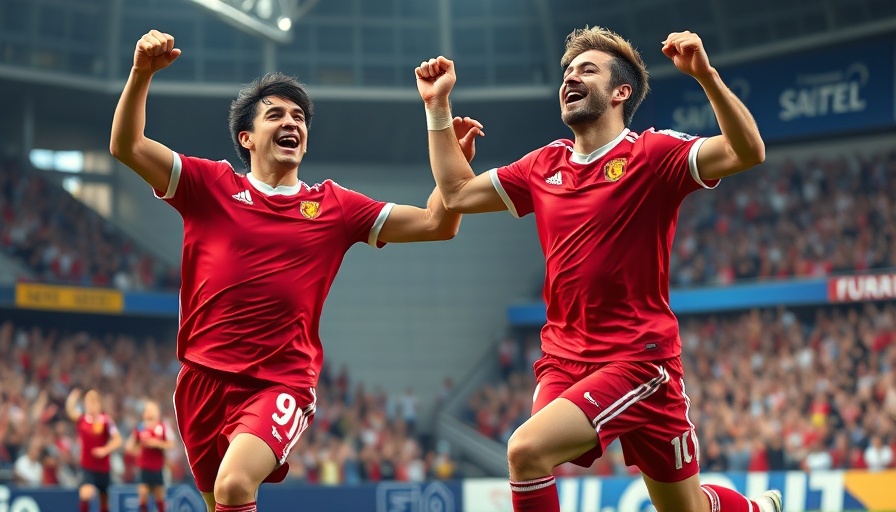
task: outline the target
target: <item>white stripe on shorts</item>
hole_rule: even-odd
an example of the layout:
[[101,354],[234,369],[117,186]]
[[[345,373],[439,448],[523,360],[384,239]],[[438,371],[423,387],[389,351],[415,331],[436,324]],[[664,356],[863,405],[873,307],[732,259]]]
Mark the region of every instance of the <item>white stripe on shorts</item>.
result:
[[600,413],[597,417],[592,420],[595,430],[599,433],[601,426],[623,412],[629,407],[653,394],[663,384],[669,382],[669,377],[664,367],[655,365],[651,365],[658,371],[658,376],[628,392]]

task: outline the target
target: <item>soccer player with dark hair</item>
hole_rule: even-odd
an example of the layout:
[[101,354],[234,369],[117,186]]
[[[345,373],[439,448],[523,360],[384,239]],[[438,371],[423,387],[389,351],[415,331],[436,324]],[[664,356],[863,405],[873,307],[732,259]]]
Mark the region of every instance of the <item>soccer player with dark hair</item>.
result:
[[[137,42],[132,69],[113,117],[110,152],[152,186],[158,196],[176,209],[184,220],[184,231],[177,356],[183,364],[175,391],[176,418],[196,483],[210,511],[255,512],[256,493],[262,481],[281,481],[287,473],[286,457],[312,419],[316,408],[315,388],[324,356],[318,330],[324,301],[347,250],[358,242],[380,247],[389,242],[450,240],[458,230],[461,215],[449,213],[435,188],[423,208],[377,201],[329,181],[312,185],[299,180],[298,170],[307,149],[313,106],[306,91],[295,78],[270,72],[244,88],[230,107],[230,130],[234,144],[249,173],[240,175],[227,161],[213,161],[180,154],[145,136],[146,101],[152,77],[181,55],[171,35],[152,30]],[[473,159],[475,137],[481,134],[479,122],[458,119],[453,125],[467,158]]]
[[65,404],[66,415],[75,423],[81,451],[80,462],[83,474],[83,480],[79,490],[79,512],[86,512],[90,511],[90,502],[98,495],[101,512],[108,512],[108,490],[110,483],[110,454],[122,445],[121,436],[112,418],[103,412],[101,395],[97,390],[91,389],[84,394],[83,401],[84,409],[82,413],[77,405],[81,397],[81,389],[73,388],[67,398]]
[[671,33],[662,44],[662,51],[680,71],[695,78],[704,89],[723,133],[706,139],[664,129],[635,133],[626,128],[648,90],[648,72],[636,48],[611,30],[598,27],[575,30],[569,35],[561,64],[563,76],[559,91],[561,118],[574,134],[574,140],[560,139],[532,151],[515,162],[475,176],[452,134],[449,94],[456,80],[453,62],[442,56],[423,62],[416,70],[418,89],[426,105],[432,170],[448,210],[463,214],[508,210],[517,218],[533,212],[546,262],[544,294],[548,317],[541,334],[543,356],[534,366],[537,381],[531,418],[516,430],[507,446],[514,512],[559,512],[558,496],[552,471],[567,460],[588,467],[618,437],[627,463],[639,467],[652,501],[658,512],[781,512],[781,494],[771,490],[752,502],[731,489],[699,483],[697,438],[688,416],[689,400],[685,393],[677,319],[669,307],[669,258],[681,201],[695,190],[715,188],[721,178],[749,169],[765,160],[764,144],[752,116],[710,64],[700,37],[690,32]]
[[149,495],[152,494],[156,504],[156,512],[165,512],[165,485],[164,481],[165,451],[171,449],[174,444],[167,427],[161,420],[160,409],[158,403],[152,400],[145,400],[141,422],[134,428],[125,444],[125,451],[136,454],[139,471],[138,494],[139,512],[149,512]]

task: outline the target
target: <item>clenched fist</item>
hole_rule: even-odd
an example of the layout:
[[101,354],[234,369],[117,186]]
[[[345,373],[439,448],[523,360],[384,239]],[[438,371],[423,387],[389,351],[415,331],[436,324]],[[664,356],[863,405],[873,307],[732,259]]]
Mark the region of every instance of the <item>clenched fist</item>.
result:
[[140,39],[136,45],[134,57],[134,67],[136,70],[154,73],[168,66],[181,54],[181,50],[174,47],[174,38],[172,35],[155,30],[151,30]]

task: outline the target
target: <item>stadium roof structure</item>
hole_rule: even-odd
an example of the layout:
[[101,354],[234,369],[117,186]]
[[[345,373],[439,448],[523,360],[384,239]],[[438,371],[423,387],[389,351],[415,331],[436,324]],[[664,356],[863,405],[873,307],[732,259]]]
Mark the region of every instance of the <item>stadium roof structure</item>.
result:
[[586,24],[607,26],[628,38],[640,49],[654,76],[672,71],[659,45],[669,31],[688,29],[701,35],[714,62],[737,61],[896,30],[896,3],[892,0],[750,0],[629,0],[621,3],[593,0],[3,0],[0,4],[0,78],[80,87],[102,92],[117,92],[128,72],[136,39],[152,27],[174,34],[185,55],[162,78],[161,93],[231,96],[235,85],[244,83],[265,71],[276,69],[296,75],[314,89],[316,98],[377,99],[415,99],[412,68],[424,58],[441,54],[455,58],[469,94],[498,99],[554,94],[564,38],[568,31]]

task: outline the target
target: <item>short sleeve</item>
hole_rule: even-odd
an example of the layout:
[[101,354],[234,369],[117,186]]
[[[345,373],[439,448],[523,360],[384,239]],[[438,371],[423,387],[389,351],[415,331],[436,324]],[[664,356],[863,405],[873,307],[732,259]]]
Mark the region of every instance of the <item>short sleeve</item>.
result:
[[227,161],[215,161],[182,155],[175,152],[168,189],[164,191],[154,189],[155,196],[169,203],[183,215],[189,212],[191,208],[196,208],[205,202],[203,198],[208,196],[209,183],[215,181],[227,173],[232,173],[233,169]]
[[706,139],[672,130],[647,131],[641,138],[653,167],[669,186],[682,198],[694,191],[702,188],[711,189],[717,187],[720,180],[701,180],[697,166],[697,156],[699,149]]
[[512,215],[518,218],[533,212],[534,208],[529,181],[529,176],[540,149],[528,154],[516,162],[488,171],[493,185]]
[[105,421],[109,436],[113,436],[117,434],[119,432],[117,427],[110,417],[106,416]]
[[334,182],[330,181],[341,206],[346,227],[349,245],[359,242],[363,242],[375,247],[381,247],[386,244],[378,241],[379,233],[395,203],[387,203],[374,200],[362,194],[343,187]]

